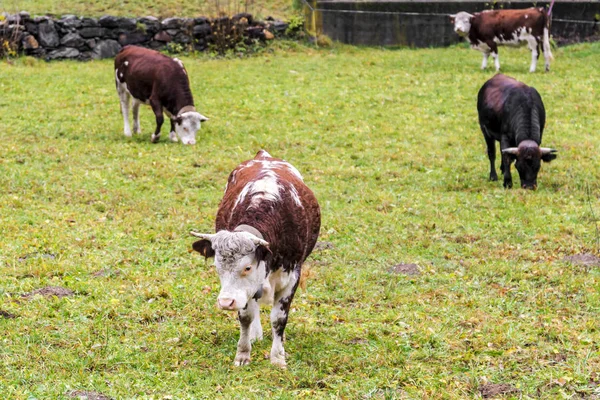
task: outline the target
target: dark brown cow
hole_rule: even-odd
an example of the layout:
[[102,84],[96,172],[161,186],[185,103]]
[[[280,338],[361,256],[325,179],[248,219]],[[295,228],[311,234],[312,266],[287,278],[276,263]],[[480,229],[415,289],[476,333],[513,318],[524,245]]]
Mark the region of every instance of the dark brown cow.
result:
[[215,264],[221,283],[218,305],[221,309],[238,311],[241,330],[234,365],[244,365],[250,362],[251,341],[262,339],[258,301],[273,305],[271,316],[273,342],[270,357],[272,363],[282,367],[286,366],[283,338],[291,303],[300,279],[302,264],[311,252],[317,240],[320,228],[320,210],[317,200],[312,192],[304,183],[298,170],[285,161],[271,157],[266,151],[262,150],[252,159],[241,164],[230,174],[224,196],[219,206],[216,219],[216,234],[191,234],[203,239],[193,243],[193,249],[207,257],[215,257]]
[[152,142],[158,142],[160,135],[160,130],[164,121],[163,112],[167,114],[171,121],[170,140],[177,141],[180,137],[182,144],[195,144],[195,135],[203,122],[209,119],[196,112],[187,74],[182,62],[176,58],[172,59],[156,51],[134,46],[126,46],[117,55],[114,61],[116,85],[121,104],[121,109],[124,120],[124,133],[127,137],[132,135],[129,123],[129,115],[130,97],[133,97],[133,107],[134,131],[140,134],[139,107],[142,103],[150,105],[156,117],[156,129],[152,137]]
[[540,147],[545,124],[545,109],[541,98],[536,89],[503,74],[497,74],[483,85],[478,94],[477,105],[480,127],[486,141],[488,155],[490,163],[490,180],[494,181],[498,179],[495,169],[495,141],[500,142],[502,156],[501,169],[504,175],[504,188],[512,188],[512,179],[510,168],[512,162],[516,160],[516,167],[520,177],[522,187],[528,189],[535,189],[537,185],[537,177],[542,161],[548,162],[556,158],[556,150],[549,148]]
[[545,60],[545,70],[549,72],[550,62],[552,56],[549,39],[549,20],[545,8],[530,8],[521,10],[489,10],[473,14],[461,12],[450,16],[456,33],[467,38],[473,48],[483,52],[482,70],[486,68],[489,55],[491,54],[495,61],[496,72],[500,70],[498,51],[498,44],[514,45],[527,44],[532,53],[530,72],[535,72],[541,46]]

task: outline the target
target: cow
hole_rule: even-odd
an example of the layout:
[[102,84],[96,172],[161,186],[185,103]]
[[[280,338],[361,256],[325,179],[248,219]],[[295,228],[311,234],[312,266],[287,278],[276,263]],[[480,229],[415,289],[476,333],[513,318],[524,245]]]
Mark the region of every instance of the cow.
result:
[[272,364],[284,368],[286,364],[283,342],[290,306],[300,279],[302,264],[314,248],[320,229],[320,208],[314,194],[304,183],[302,177],[296,168],[283,160],[272,157],[262,149],[253,159],[244,162],[234,169],[229,176],[224,195],[216,212],[216,234],[190,233],[201,239],[193,243],[193,249],[206,258],[213,257],[221,285],[217,305],[220,309],[237,311],[241,329],[234,364],[240,366],[250,363],[251,342],[263,339],[259,313],[259,304],[273,304],[270,318],[273,338],[270,359]]
[[495,169],[495,141],[499,141],[502,155],[501,170],[504,175],[504,188],[512,188],[511,163],[516,160],[515,166],[519,174],[522,188],[535,190],[537,186],[537,177],[542,161],[549,162],[557,157],[555,149],[540,147],[546,118],[544,106],[541,97],[536,89],[503,74],[497,74],[486,82],[478,92],[477,106],[480,127],[486,142],[490,166],[489,180],[497,182],[498,178]]
[[544,8],[530,8],[521,10],[487,10],[479,13],[471,14],[463,11],[449,16],[454,26],[454,31],[459,35],[467,38],[472,48],[483,52],[483,59],[481,69],[486,69],[489,55],[491,54],[495,62],[496,72],[500,70],[498,51],[498,44],[519,45],[526,42],[532,53],[530,72],[535,72],[540,46],[544,54],[546,72],[549,71],[552,56],[549,39],[549,28],[550,20]]
[[180,139],[183,144],[193,145],[196,141],[195,136],[202,123],[209,119],[196,111],[189,83],[187,72],[182,62],[176,58],[173,59],[156,51],[135,46],[125,46],[117,55],[114,62],[116,87],[120,99],[121,109],[124,121],[124,135],[130,137],[132,134],[129,123],[129,116],[130,98],[133,97],[133,130],[140,134],[139,107],[142,103],[150,105],[156,117],[156,129],[150,140],[154,143],[158,142],[162,125],[164,121],[163,112],[171,119],[170,140],[176,142]]

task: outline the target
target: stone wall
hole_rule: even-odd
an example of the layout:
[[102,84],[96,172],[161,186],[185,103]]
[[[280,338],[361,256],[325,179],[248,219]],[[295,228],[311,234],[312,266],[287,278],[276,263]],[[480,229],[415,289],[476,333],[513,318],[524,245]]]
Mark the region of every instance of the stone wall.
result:
[[5,15],[0,20],[0,37],[8,38],[19,45],[17,49],[25,54],[43,58],[47,60],[62,59],[88,60],[114,57],[123,46],[132,44],[159,50],[169,47],[175,52],[179,50],[193,50],[202,51],[215,41],[213,30],[218,26],[222,32],[224,26],[240,33],[241,40],[269,40],[278,35],[284,35],[288,27],[287,23],[269,18],[265,21],[257,21],[249,14],[239,14],[230,18],[209,19],[205,17],[192,18],[168,18],[161,21],[154,17],[132,18],[105,16],[97,19],[67,15],[57,18],[46,16],[31,17],[26,11],[13,15]]

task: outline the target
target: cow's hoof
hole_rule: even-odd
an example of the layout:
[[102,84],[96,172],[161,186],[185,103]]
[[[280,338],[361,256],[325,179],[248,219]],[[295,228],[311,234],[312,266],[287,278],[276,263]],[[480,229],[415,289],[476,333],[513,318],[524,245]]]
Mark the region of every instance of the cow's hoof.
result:
[[124,135],[127,137],[131,137],[132,135],[131,131],[124,131]]
[[274,357],[272,356],[270,360],[272,364],[280,368],[285,369],[287,368],[287,364],[285,358],[285,356],[278,356]]
[[512,182],[511,180],[511,182],[507,182],[505,181],[503,185],[505,189],[511,189],[513,185]]
[[496,181],[498,180],[498,176],[496,175],[490,175],[489,180],[492,181]]
[[247,365],[251,362],[250,353],[249,351],[247,352],[238,352],[236,355],[234,363],[235,366],[240,366]]
[[160,135],[154,135],[154,133],[151,137],[151,142],[153,143],[157,143],[160,139]]
[[173,142],[177,142],[178,140],[177,136],[175,132],[170,132],[169,135],[170,140]]

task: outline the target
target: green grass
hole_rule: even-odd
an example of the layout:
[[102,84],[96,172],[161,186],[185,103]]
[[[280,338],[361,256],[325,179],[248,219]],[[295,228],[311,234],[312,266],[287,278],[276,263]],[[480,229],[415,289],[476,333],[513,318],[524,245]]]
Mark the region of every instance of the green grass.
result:
[[[478,398],[478,387],[486,382],[512,384],[527,398],[561,398],[598,395],[600,360],[600,269],[576,266],[562,261],[565,256],[598,250],[595,216],[600,214],[598,110],[600,43],[556,49],[552,72],[528,74],[529,56],[526,49],[500,51],[504,72],[537,88],[544,99],[548,118],[543,144],[560,150],[558,159],[541,167],[537,191],[503,190],[501,182],[487,182],[488,164],[475,106],[477,90],[494,72],[478,70],[480,54],[461,46],[444,49],[404,50],[367,49],[338,46],[328,50],[277,47],[273,53],[241,61],[184,57],[198,109],[212,119],[202,126],[196,147],[169,143],[165,126],[160,144],[149,143],[154,120],[148,107],[141,109],[143,135],[124,138],[111,61],[47,63],[26,58],[0,65],[0,310],[16,315],[15,319],[0,318],[0,392],[3,398],[62,398],[70,390],[94,390],[118,398],[382,398]],[[190,252],[189,229],[210,232],[228,174],[239,163],[263,148],[295,164],[319,199],[323,217],[320,240],[331,242],[335,248],[313,253],[306,265],[311,275],[305,290],[298,289],[287,330],[288,370],[278,370],[269,364],[270,333],[253,347],[253,364],[243,368],[232,367],[239,327],[235,317],[214,307],[220,284],[211,263]],[[20,299],[21,294],[47,286],[64,286],[77,292],[74,297]],[[420,276],[395,275],[387,270],[399,262],[420,264]],[[262,311],[263,326],[268,333],[268,311]],[[92,275],[101,269],[113,271],[103,278]]]
[[271,16],[279,18],[287,18],[294,14],[293,5],[293,0],[267,0],[258,2],[251,0],[244,1],[228,0],[220,0],[217,8],[217,1],[203,0],[155,0],[151,1],[141,0],[70,0],[66,1],[54,0],[3,0],[0,4],[0,12],[5,11],[13,13],[23,10],[27,11],[34,15],[44,15],[48,13],[59,15],[74,14],[89,17],[98,17],[104,15],[108,15],[132,17],[139,17],[150,15],[162,18],[177,16],[182,17],[215,16],[221,11],[231,15],[241,12],[248,12],[260,18]]

